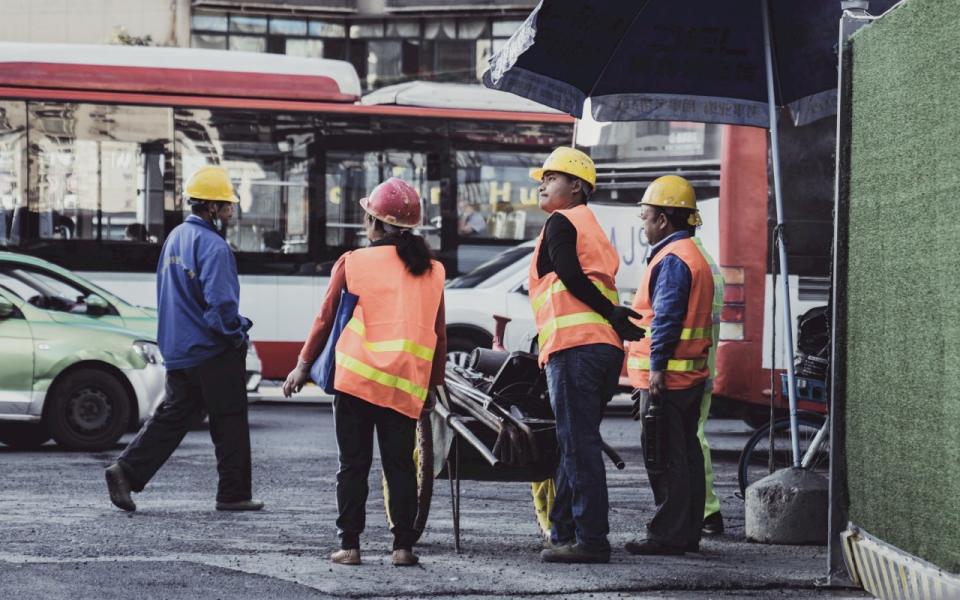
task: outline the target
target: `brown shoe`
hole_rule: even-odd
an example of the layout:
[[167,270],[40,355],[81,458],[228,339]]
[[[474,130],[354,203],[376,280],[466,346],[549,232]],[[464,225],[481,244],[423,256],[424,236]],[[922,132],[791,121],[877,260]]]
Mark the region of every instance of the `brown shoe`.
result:
[[336,564],[354,566],[361,564],[361,558],[359,549],[342,549],[332,553],[330,556],[331,561]]
[[412,550],[400,548],[393,551],[392,556],[392,564],[395,566],[413,566],[419,563],[419,557],[413,553]]
[[136,511],[136,506],[131,496],[131,487],[122,468],[119,464],[115,463],[105,470],[105,476],[111,501],[114,505],[123,510],[128,512],[132,512]]

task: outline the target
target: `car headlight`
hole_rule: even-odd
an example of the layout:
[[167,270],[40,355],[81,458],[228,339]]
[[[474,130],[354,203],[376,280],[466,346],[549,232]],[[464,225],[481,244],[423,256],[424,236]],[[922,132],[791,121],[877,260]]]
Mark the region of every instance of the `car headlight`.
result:
[[163,365],[163,360],[157,344],[145,341],[137,341],[133,343],[133,350],[143,359],[146,364],[155,365]]

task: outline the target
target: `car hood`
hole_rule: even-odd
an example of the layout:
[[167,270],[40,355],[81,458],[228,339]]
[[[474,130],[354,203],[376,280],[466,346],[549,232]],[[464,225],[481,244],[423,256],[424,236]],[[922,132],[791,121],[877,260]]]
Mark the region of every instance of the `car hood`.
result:
[[59,324],[86,329],[92,332],[105,333],[127,337],[133,340],[142,340],[154,342],[156,341],[155,331],[150,333],[134,329],[131,329],[100,321],[97,317],[59,312],[51,312],[49,315],[51,320]]

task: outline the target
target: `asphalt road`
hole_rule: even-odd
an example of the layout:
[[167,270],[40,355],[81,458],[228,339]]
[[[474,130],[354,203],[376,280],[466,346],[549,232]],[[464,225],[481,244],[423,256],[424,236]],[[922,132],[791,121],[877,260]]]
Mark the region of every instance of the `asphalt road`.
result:
[[760,598],[865,597],[853,590],[818,588],[826,569],[826,548],[756,545],[743,540],[743,502],[736,497],[735,462],[748,430],[737,421],[716,421],[709,425],[727,534],[704,541],[702,553],[679,557],[638,558],[621,551],[624,542],[639,536],[654,507],[639,455],[639,425],[624,416],[612,416],[604,421],[604,437],[629,462],[625,471],[609,470],[613,555],[611,565],[549,565],[539,562],[540,539],[526,483],[462,482],[462,555],[454,552],[448,483],[438,480],[427,530],[417,550],[423,562],[416,568],[402,569],[389,566],[390,536],[385,523],[377,462],[372,472],[367,529],[362,539],[364,566],[333,566],[326,558],[336,546],[334,480],[337,460],[329,405],[259,403],[251,407],[255,495],[268,504],[262,513],[231,514],[214,511],[216,475],[212,446],[206,430],[192,431],[144,493],[135,496],[139,509],[134,515],[121,512],[109,503],[102,471],[121,450],[99,453],[66,453],[49,444],[36,452],[14,451],[0,445],[0,532],[0,599],[256,598],[529,597],[547,594],[556,598]]

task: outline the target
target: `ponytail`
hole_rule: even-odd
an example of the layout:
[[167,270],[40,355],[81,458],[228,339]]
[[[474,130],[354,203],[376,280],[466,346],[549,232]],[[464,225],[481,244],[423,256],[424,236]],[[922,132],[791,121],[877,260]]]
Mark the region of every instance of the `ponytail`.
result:
[[420,236],[415,234],[409,229],[402,229],[396,236],[396,250],[398,255],[403,262],[410,273],[415,276],[419,276],[431,270],[433,265],[431,261],[432,257],[431,252],[425,240]]

